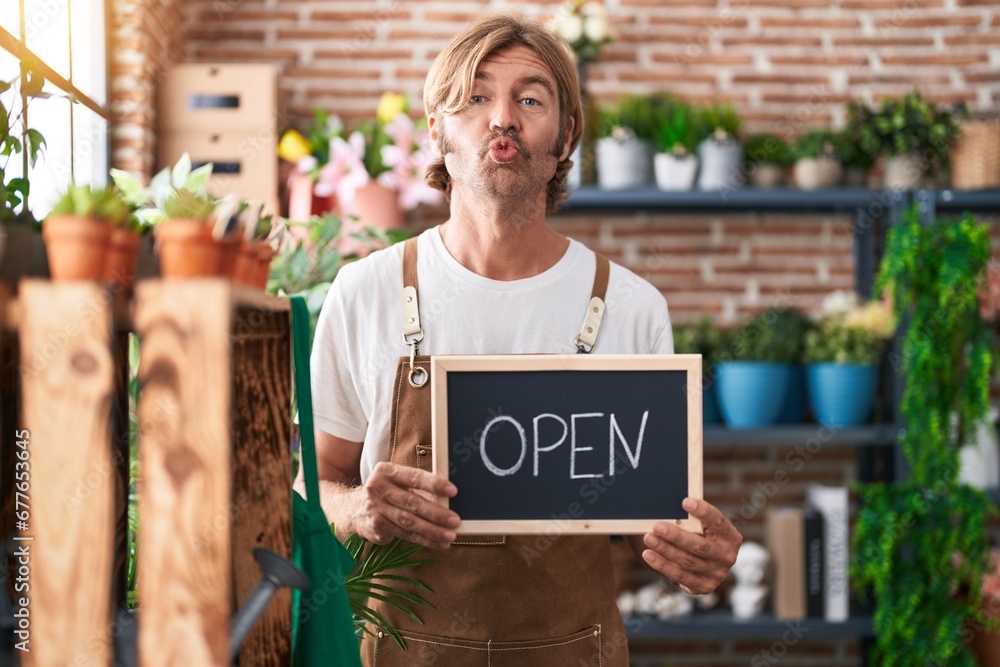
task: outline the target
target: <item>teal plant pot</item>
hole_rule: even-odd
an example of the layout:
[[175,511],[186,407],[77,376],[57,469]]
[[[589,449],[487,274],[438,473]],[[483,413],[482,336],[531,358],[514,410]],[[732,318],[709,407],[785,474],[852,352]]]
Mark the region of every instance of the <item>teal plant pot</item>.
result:
[[867,422],[873,409],[878,377],[878,364],[814,363],[807,366],[807,388],[810,406],[816,421],[824,425],[836,427],[856,426]]
[[737,361],[717,364],[717,387],[720,410],[727,426],[737,429],[748,428],[756,428],[775,424],[782,410],[788,388],[789,374],[787,363]]
[[722,423],[722,416],[719,408],[716,389],[717,382],[706,383],[703,392],[703,424],[718,424]]
[[787,424],[799,424],[805,422],[807,407],[807,394],[806,367],[802,364],[789,364],[789,382],[783,407],[778,419],[778,423]]

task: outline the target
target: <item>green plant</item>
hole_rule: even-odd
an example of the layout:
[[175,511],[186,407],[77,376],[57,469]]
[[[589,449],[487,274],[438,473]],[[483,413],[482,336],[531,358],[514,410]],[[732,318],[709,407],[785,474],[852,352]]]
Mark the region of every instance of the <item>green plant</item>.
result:
[[213,163],[207,163],[194,170],[189,156],[186,152],[173,167],[165,167],[152,178],[148,186],[144,186],[137,178],[128,172],[117,169],[111,169],[110,174],[115,184],[121,192],[125,202],[133,208],[136,217],[143,226],[152,226],[170,217],[165,210],[167,200],[182,191],[205,196],[205,188],[213,171]]
[[794,160],[817,158],[834,155],[836,145],[833,132],[827,129],[816,129],[807,131],[795,138],[791,146],[791,153]]
[[121,194],[114,188],[99,188],[95,189],[88,185],[78,186],[72,183],[53,207],[51,213],[58,215],[73,215],[104,220],[117,227],[132,227],[132,213],[129,207],[122,198]]
[[746,159],[758,164],[773,164],[784,167],[789,166],[793,161],[788,142],[781,137],[773,134],[762,133],[750,135],[744,142],[744,153]]
[[198,220],[208,223],[211,219],[217,203],[215,199],[206,194],[194,192],[184,189],[170,193],[164,204],[163,212],[167,218],[174,219],[180,218]]
[[380,614],[369,607],[367,603],[369,599],[381,600],[417,622],[421,622],[415,612],[410,609],[407,603],[435,609],[433,605],[418,594],[400,590],[404,585],[425,593],[431,591],[416,579],[397,573],[404,568],[414,568],[433,561],[429,558],[414,558],[424,548],[419,545],[408,544],[397,538],[386,545],[372,544],[354,533],[344,543],[345,547],[355,560],[355,565],[345,582],[354,619],[356,635],[360,638],[365,633],[374,636],[379,631],[393,638],[401,648],[406,649],[405,641],[398,631]]
[[741,327],[730,334],[729,347],[733,360],[773,362],[800,363],[803,359],[805,335],[813,326],[809,318],[796,309],[775,307],[766,310],[751,318]]
[[839,156],[844,167],[861,169],[867,172],[874,164],[877,156],[866,151],[862,148],[860,138],[855,131],[848,127],[833,134],[832,140],[835,153]]
[[707,374],[714,363],[720,351],[724,346],[724,334],[714,326],[710,317],[702,317],[694,324],[676,328],[674,332],[674,351],[679,354],[701,354],[703,358],[703,373]]
[[641,140],[652,141],[655,133],[655,123],[652,100],[648,95],[628,95],[620,98],[617,104],[605,107],[598,112],[598,136],[603,137],[621,136],[623,129],[626,133],[631,132],[635,137]]
[[859,488],[862,503],[854,534],[851,571],[852,581],[864,598],[869,586],[877,604],[874,618],[875,660],[885,667],[921,665],[974,666],[963,635],[967,623],[976,617],[982,602],[982,581],[988,570],[987,516],[997,511],[983,492],[959,482],[959,448],[987,414],[993,341],[979,314],[977,295],[990,255],[989,229],[968,215],[956,222],[939,220],[921,226],[915,206],[906,212],[903,222],[890,230],[886,254],[879,269],[876,290],[890,293],[897,320],[909,319],[900,354],[889,357],[907,379],[900,407],[906,422],[900,437],[909,476],[899,482],[866,484]]
[[882,359],[887,341],[877,333],[862,328],[847,326],[841,318],[832,318],[821,323],[806,335],[804,361],[808,363],[826,363],[878,364]]
[[665,96],[652,99],[652,110],[653,138],[657,148],[660,152],[681,155],[694,152],[700,139],[700,131],[697,115],[692,107],[684,101]]
[[[29,166],[33,168],[41,151],[46,145],[45,139],[37,129],[24,127],[18,132],[18,125],[23,118],[29,99],[50,97],[49,93],[41,92],[46,81],[32,61],[22,60],[20,64],[20,75],[9,81],[0,81],[0,95],[18,85],[12,98],[20,102],[20,109],[13,116],[0,99],[0,155],[4,158],[0,168],[0,221],[26,220],[33,221],[28,205],[30,182],[27,176]],[[8,177],[7,173],[10,169],[10,160],[22,158],[21,177]]]
[[950,150],[961,133],[955,118],[956,113],[940,108],[935,104],[924,99],[917,88],[901,97],[885,97],[877,109],[873,109],[858,101],[848,104],[848,129],[857,140],[859,149],[866,154],[872,156],[883,155],[891,157],[915,152],[930,162],[937,161],[946,166]]
[[742,122],[739,116],[731,104],[716,104],[703,107],[699,114],[702,137],[719,139],[728,138],[735,141],[739,140]]

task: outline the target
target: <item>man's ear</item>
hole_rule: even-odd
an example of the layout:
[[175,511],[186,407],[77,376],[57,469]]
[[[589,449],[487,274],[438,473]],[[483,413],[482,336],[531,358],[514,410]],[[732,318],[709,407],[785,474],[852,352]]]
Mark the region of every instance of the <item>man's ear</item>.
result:
[[437,120],[437,115],[432,113],[427,116],[428,130],[428,134],[430,141],[436,144],[438,139]]
[[564,135],[564,145],[563,152],[559,160],[561,162],[567,159],[571,153],[570,148],[570,144],[574,128],[575,128],[575,118],[571,115],[568,119],[568,128]]

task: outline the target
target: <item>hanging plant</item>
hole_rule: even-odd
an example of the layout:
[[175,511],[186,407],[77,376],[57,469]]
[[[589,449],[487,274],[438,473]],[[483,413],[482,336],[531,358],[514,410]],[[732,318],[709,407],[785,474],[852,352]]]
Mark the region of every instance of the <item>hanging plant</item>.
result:
[[977,617],[982,601],[981,581],[987,570],[988,542],[985,525],[988,514],[995,511],[989,498],[979,490],[959,482],[959,446],[987,415],[993,341],[979,313],[978,294],[990,256],[989,229],[968,215],[956,222],[940,221],[922,227],[914,209],[909,210],[901,224],[890,231],[886,255],[880,267],[876,289],[890,294],[898,321],[909,321],[898,360],[907,383],[900,407],[906,422],[900,441],[910,473],[905,481],[863,485],[852,553],[852,581],[862,595],[869,586],[877,604],[874,618],[876,663],[885,667],[923,665],[975,666],[962,632]]

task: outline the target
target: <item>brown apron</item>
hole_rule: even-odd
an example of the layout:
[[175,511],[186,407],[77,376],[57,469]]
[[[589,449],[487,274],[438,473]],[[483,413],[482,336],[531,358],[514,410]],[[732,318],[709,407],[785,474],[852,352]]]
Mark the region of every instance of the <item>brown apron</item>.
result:
[[[412,576],[434,591],[424,596],[437,608],[413,607],[423,623],[419,624],[381,602],[370,600],[375,610],[404,636],[409,650],[403,651],[390,636],[364,637],[362,653],[366,667],[383,667],[439,665],[449,667],[628,667],[627,640],[615,597],[608,536],[573,536],[543,535],[517,536],[460,534],[449,550],[424,552],[433,562],[397,574]],[[430,356],[416,356],[416,344],[422,337],[422,329],[417,336],[405,336],[413,354],[399,359],[393,396],[390,461],[431,471],[431,425]],[[599,255],[593,297],[577,346],[585,353],[595,340],[608,279],[608,261]],[[416,237],[404,245],[404,320],[408,333],[420,327],[416,307]],[[412,311],[407,311],[407,297],[412,299]]]

